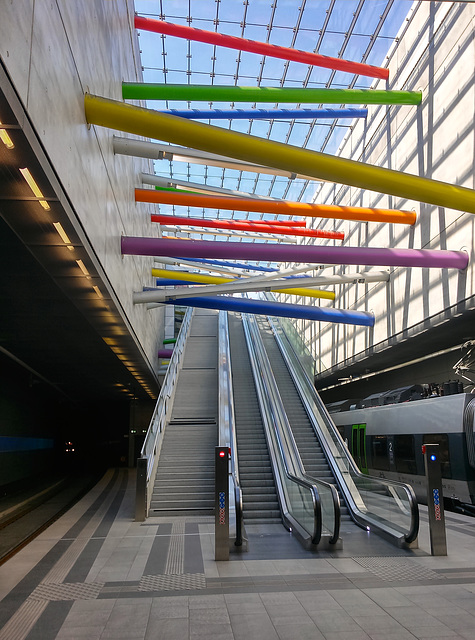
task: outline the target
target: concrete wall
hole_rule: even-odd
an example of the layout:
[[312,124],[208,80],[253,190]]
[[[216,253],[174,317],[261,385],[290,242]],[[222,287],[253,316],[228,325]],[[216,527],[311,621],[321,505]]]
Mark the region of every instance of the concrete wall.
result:
[[120,235],[153,236],[149,205],[135,205],[133,189],[141,184],[137,175],[142,171],[153,172],[150,162],[123,156],[113,156],[111,130],[86,126],[84,112],[84,93],[88,92],[110,98],[121,99],[121,82],[142,80],[137,35],[133,26],[134,6],[131,0],[6,0],[1,5],[0,34],[0,55],[46,151],[50,158],[91,243],[151,363],[158,368],[157,349],[163,337],[163,310],[148,312],[141,306],[132,306],[132,291],[141,289],[144,284],[151,285],[151,259],[120,256]]
[[[374,83],[377,89],[423,90],[422,106],[369,107],[368,121],[357,121],[341,146],[339,155],[363,162],[471,188],[475,187],[474,161],[475,49],[475,5],[471,3],[445,2],[415,2],[401,33],[401,37],[390,58],[390,81]],[[392,268],[389,283],[373,285],[356,284],[336,287],[335,307],[375,312],[376,321],[374,330],[347,326],[301,322],[297,325],[317,359],[317,371],[322,371],[415,324],[474,294],[474,243],[475,217],[471,214],[326,182],[316,196],[316,202],[346,205],[415,209],[418,221],[414,227],[393,224],[361,223],[328,220],[318,224],[320,228],[345,231],[345,245],[357,246],[444,249],[457,250],[464,248],[469,252],[470,263],[466,274],[454,270]],[[340,266],[317,272],[322,275],[355,272],[355,267]]]

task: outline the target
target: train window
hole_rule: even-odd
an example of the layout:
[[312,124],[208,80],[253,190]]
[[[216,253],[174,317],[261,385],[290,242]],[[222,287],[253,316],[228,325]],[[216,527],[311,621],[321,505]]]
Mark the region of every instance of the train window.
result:
[[446,434],[437,433],[439,434],[425,434],[423,437],[423,444],[439,444],[439,449],[438,456],[441,464],[441,473],[443,478],[452,478],[448,437],[448,435]]
[[416,474],[416,469],[414,437],[414,435],[394,435],[395,456],[396,470],[402,473],[407,473]]
[[374,469],[381,470],[389,471],[388,444],[388,440],[387,436],[372,436],[371,439],[372,465]]

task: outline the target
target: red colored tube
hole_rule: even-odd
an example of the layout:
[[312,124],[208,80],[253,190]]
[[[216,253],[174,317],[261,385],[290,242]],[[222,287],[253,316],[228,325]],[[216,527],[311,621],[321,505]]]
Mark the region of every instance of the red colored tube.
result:
[[151,221],[163,224],[199,226],[197,227],[220,229],[227,229],[243,231],[252,231],[256,232],[309,237],[344,240],[344,233],[338,232],[277,226],[270,224],[255,224],[251,222],[241,221],[215,220],[174,216],[151,214]]
[[306,228],[306,221],[287,220],[283,221],[279,220],[266,220],[262,219],[260,220],[249,220],[250,223],[255,224],[260,224],[276,226],[295,227],[299,227]]
[[316,66],[382,79],[388,79],[390,70],[361,63],[348,61],[336,58],[275,45],[245,39],[170,23],[164,21],[135,16],[135,28],[143,30],[225,47],[233,49]]

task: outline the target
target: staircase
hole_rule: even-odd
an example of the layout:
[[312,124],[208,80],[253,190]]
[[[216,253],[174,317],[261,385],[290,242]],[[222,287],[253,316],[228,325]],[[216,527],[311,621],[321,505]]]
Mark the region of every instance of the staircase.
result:
[[194,313],[183,357],[183,365],[178,377],[171,418],[166,428],[162,444],[150,507],[149,515],[214,515],[214,452],[218,443],[217,410],[218,401],[217,368],[218,364],[217,347],[218,315],[216,311],[201,309]]
[[217,440],[217,426],[215,420],[201,420],[175,419],[168,424],[163,441],[150,508],[154,515],[173,515],[191,513],[195,515],[214,515],[214,452]]
[[229,333],[233,386],[235,420],[240,481],[243,495],[243,515],[246,524],[282,523],[282,522],[269,455],[248,352],[240,314],[228,313]]

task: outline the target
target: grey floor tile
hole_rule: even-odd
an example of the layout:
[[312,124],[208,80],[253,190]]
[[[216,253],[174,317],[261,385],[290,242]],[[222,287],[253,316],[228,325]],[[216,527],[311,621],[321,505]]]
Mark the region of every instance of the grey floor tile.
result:
[[331,631],[350,631],[354,629],[355,623],[352,617],[347,614],[343,609],[339,611],[322,611],[314,613],[309,612],[309,616],[313,619],[319,630],[323,632],[323,633]]
[[174,618],[189,618],[189,608],[187,603],[179,604],[178,602],[173,604],[169,604],[162,606],[154,606],[150,612],[149,620],[156,620]]
[[299,604],[297,597],[291,592],[282,592],[274,591],[276,592],[264,593],[260,593],[260,597],[265,606],[272,605],[280,605]]
[[395,589],[393,588],[371,588],[369,589],[363,589],[364,592],[369,598],[382,607],[408,606],[412,605],[410,599],[406,597]]
[[439,626],[438,620],[435,616],[431,615],[424,610],[416,606],[409,606],[407,607],[386,607],[385,611],[404,626],[415,626],[419,627],[426,626]]
[[475,639],[475,617],[466,612],[461,613],[448,615],[443,613],[437,613],[433,615],[443,624],[450,629],[455,630],[473,630],[474,637]]
[[218,623],[201,621],[193,622],[190,618],[190,640],[234,640],[233,632],[230,623]]
[[227,609],[229,615],[245,615],[253,613],[266,613],[266,609],[264,605],[260,600],[256,600],[256,596],[257,595],[253,594],[254,598],[254,602],[227,602]]
[[277,633],[267,613],[258,613],[244,616],[238,615],[230,615],[231,625],[235,640],[250,640],[254,638],[261,640],[279,640]]
[[377,616],[355,616],[353,619],[359,626],[361,628],[369,634],[369,633],[377,631],[398,631],[405,627],[389,615],[383,616],[379,615]]
[[275,626],[276,631],[280,640],[325,640],[325,636],[321,633],[313,622],[296,622],[292,624],[279,624]]
[[189,596],[189,606],[190,610],[197,608],[218,608],[225,607],[224,595],[218,594],[217,595]]
[[195,623],[208,622],[214,624],[229,624],[230,620],[227,609],[224,605],[223,608],[207,608],[191,609],[189,613],[190,626],[197,624]]
[[426,626],[422,627],[411,627],[407,629],[417,638],[422,640],[427,639],[439,638],[437,639],[454,638],[458,638],[460,637],[457,632],[451,630],[446,627],[429,627]]
[[405,629],[398,630],[382,630],[372,631],[368,632],[369,637],[373,640],[415,640],[416,636],[409,631]]
[[371,640],[371,637],[367,633],[360,629],[355,629],[351,631],[343,631],[339,632],[335,631],[329,631],[324,634],[325,640]]
[[151,619],[148,625],[144,636],[144,640],[188,640],[189,636],[189,620],[184,618],[176,619]]
[[81,639],[94,640],[100,640],[104,630],[103,626],[96,627],[88,626],[79,626],[75,627],[67,624],[56,634],[56,640],[77,640]]

